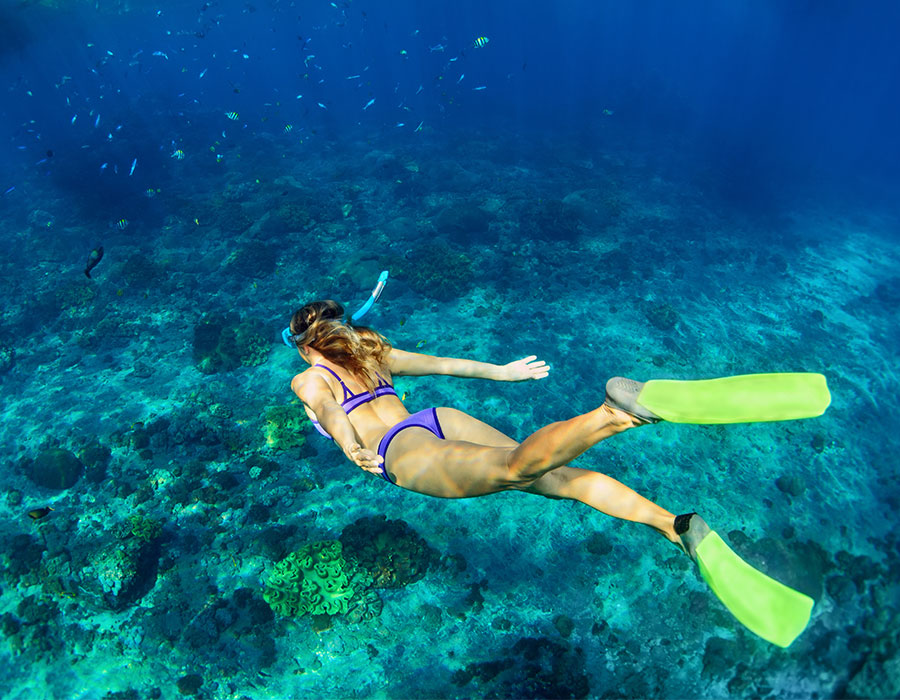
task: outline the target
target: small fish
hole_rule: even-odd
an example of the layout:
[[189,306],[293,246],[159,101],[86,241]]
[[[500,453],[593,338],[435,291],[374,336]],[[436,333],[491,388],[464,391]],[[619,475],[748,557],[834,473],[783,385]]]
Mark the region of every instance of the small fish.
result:
[[355,75],[346,76],[346,79],[349,80],[357,79],[361,77],[361,75],[357,74]]
[[180,149],[175,149],[170,156],[171,158],[175,158],[177,160],[183,160],[185,156],[185,155],[184,151]]
[[101,172],[105,170],[108,166],[108,162],[104,162],[100,167],[100,170]]
[[293,125],[289,123],[284,126],[284,130],[283,128],[284,133],[288,133],[293,130]]
[[71,119],[70,123],[73,125],[74,125],[77,119],[77,114],[75,114]]
[[27,515],[33,520],[39,520],[43,518],[49,514],[54,509],[50,507],[43,507],[29,511],[28,511]]
[[414,133],[420,132],[422,129],[424,122],[424,120],[417,125],[417,126],[414,131]]
[[230,112],[226,112],[225,115],[229,120],[235,121],[239,119],[239,116],[237,112],[231,111]]
[[476,48],[482,48],[489,43],[489,39],[483,36],[479,36],[474,40],[473,45]]
[[316,104],[324,110],[327,110],[327,107],[322,103],[320,102]]
[[401,401],[406,401],[407,398],[409,394],[407,393],[409,392],[404,392],[401,397]]
[[94,123],[94,128],[96,128],[99,126],[100,120],[100,114],[98,113]]
[[473,91],[480,91],[485,90],[487,86],[478,86],[473,88]]
[[425,340],[421,340],[417,342],[415,348],[419,349],[423,348],[426,345],[427,341]]
[[396,128],[404,127],[406,123],[402,122],[397,122],[395,125]]
[[465,73],[462,73],[458,79],[457,82],[457,84],[461,83],[465,76]]
[[614,113],[614,111],[609,109],[603,109],[602,112],[602,114],[608,116],[612,116]]
[[315,59],[316,56],[313,54],[309,54],[304,60],[304,64],[307,68],[311,61]]
[[366,104],[363,108],[363,111],[367,110],[367,109],[375,103],[375,98],[371,98]]
[[423,91],[423,85],[420,84],[415,94],[416,95],[417,95]]
[[129,226],[129,222],[126,218],[121,218],[115,223],[115,227],[120,230],[124,230]]
[[164,59],[169,60],[169,58],[165,52],[161,51],[154,51],[152,55],[154,56],[166,58]]
[[156,196],[161,190],[157,189],[155,189],[151,187],[145,190],[145,194],[148,198],[152,198]]
[[434,45],[436,46],[429,47],[430,52],[441,52],[445,51],[446,47],[442,44],[438,43],[440,44]]
[[132,176],[135,170],[137,163],[137,158],[134,158],[130,169],[129,176]]
[[15,186],[10,186],[4,193],[4,195],[8,195],[9,194],[15,190]]
[[221,163],[224,158],[225,157],[221,154],[216,154],[216,161],[217,163]]
[[92,250],[88,256],[84,272],[87,277],[91,279],[91,270],[97,266],[103,258],[104,252],[102,245]]
[[208,69],[206,68],[204,68],[199,75],[199,79],[202,79],[207,73]]

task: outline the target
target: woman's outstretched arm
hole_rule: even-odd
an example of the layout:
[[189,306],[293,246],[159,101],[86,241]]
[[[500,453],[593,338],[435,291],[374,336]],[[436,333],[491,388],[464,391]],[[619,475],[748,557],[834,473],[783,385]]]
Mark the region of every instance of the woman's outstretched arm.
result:
[[467,378],[478,378],[499,381],[519,381],[546,378],[550,369],[546,362],[539,360],[533,355],[502,365],[458,358],[448,358],[408,352],[393,347],[387,359],[392,375],[401,376],[446,375]]

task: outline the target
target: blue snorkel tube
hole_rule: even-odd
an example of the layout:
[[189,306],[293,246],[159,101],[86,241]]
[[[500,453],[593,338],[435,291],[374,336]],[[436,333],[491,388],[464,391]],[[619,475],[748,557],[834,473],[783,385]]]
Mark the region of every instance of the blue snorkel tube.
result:
[[[355,312],[350,316],[350,322],[355,323],[368,312],[379,298],[383,291],[390,273],[386,270],[380,273],[378,280],[369,297],[363,305]],[[289,347],[296,347],[291,339],[292,334],[289,327],[283,330],[281,335],[284,343]]]

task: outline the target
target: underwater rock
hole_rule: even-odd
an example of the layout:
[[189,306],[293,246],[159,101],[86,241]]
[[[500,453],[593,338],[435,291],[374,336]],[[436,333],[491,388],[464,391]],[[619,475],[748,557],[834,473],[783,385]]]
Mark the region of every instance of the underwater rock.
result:
[[234,314],[209,313],[203,316],[194,326],[193,357],[198,369],[205,375],[234,370],[242,366],[256,366],[267,362],[272,343],[266,336],[262,324],[256,322],[242,321]]
[[95,439],[79,451],[79,457],[85,466],[87,480],[93,483],[100,483],[105,480],[107,467],[111,458],[111,449],[107,446],[102,444]]
[[601,532],[593,532],[587,539],[585,543],[585,547],[590,554],[597,556],[604,556],[612,552],[613,546],[608,535]]
[[176,684],[178,690],[181,695],[193,696],[198,694],[203,683],[203,680],[201,676],[197,674],[190,674],[180,677]]
[[590,694],[590,683],[585,671],[585,655],[581,648],[573,648],[566,643],[553,641],[546,638],[521,638],[498,658],[488,661],[471,663],[453,674],[452,681],[456,686],[464,686],[474,681],[479,685],[473,692],[473,696],[500,698],[584,698]]
[[430,565],[437,561],[437,554],[418,533],[402,520],[389,520],[382,515],[360,519],[343,529],[340,539],[346,556],[355,560],[372,578],[374,588],[400,588],[422,579]]
[[160,550],[158,540],[147,541],[137,537],[131,537],[123,540],[118,540],[100,549],[93,557],[83,579],[85,589],[93,593],[112,610],[121,610],[135,603],[150,591],[155,584],[158,570]]
[[80,479],[84,472],[84,465],[75,454],[68,450],[56,447],[42,448],[35,459],[25,460],[24,467],[25,473],[32,482],[47,489],[63,490],[71,487]]
[[528,239],[544,241],[569,241],[577,238],[579,232],[580,218],[576,209],[559,200],[548,199],[535,202],[529,202],[522,207],[519,213],[519,229],[522,236]]
[[780,491],[790,496],[799,497],[805,490],[806,486],[802,479],[796,475],[782,475],[776,479],[775,484]]
[[0,343],[0,375],[4,374],[10,370],[11,370],[15,362],[15,351],[13,347],[4,343]]
[[896,649],[892,655],[883,659],[874,654],[870,655],[861,668],[850,681],[847,687],[847,696],[854,698],[895,698],[900,697],[900,653]]
[[827,579],[826,584],[826,589],[830,597],[839,605],[844,605],[851,602],[857,593],[856,587],[852,579],[847,576],[841,575],[836,575]]
[[575,626],[571,618],[565,615],[559,615],[554,618],[553,622],[554,626],[563,638],[567,638],[571,636]]
[[271,275],[275,272],[280,248],[257,241],[252,241],[231,254],[224,265],[226,271],[251,279],[262,279]]
[[469,202],[462,202],[443,209],[434,219],[433,223],[438,233],[450,239],[468,244],[472,243],[491,244],[496,242],[497,235],[490,236],[490,223],[494,220],[494,215]]
[[8,564],[0,570],[5,578],[12,583],[16,583],[18,579],[30,572],[37,570],[46,547],[43,543],[33,536],[23,533],[4,538],[5,547],[4,548]]
[[472,260],[466,255],[441,240],[435,240],[425,245],[421,245],[409,253],[398,271],[397,276],[405,278],[410,287],[417,293],[439,301],[450,301],[466,296],[474,280],[474,272]]
[[703,658],[703,675],[716,679],[723,679],[730,676],[738,656],[738,642],[718,637],[710,637],[706,643]]
[[149,288],[156,287],[167,278],[166,270],[158,260],[139,252],[131,255],[124,262],[119,273],[122,282],[129,287]]
[[653,327],[666,332],[673,330],[679,321],[679,316],[676,310],[669,303],[648,303],[644,305],[643,312],[645,317]]
[[584,189],[571,192],[562,199],[562,203],[571,210],[574,215],[592,229],[597,231],[612,225],[622,214],[624,207],[624,202],[617,192],[605,192],[599,189]]

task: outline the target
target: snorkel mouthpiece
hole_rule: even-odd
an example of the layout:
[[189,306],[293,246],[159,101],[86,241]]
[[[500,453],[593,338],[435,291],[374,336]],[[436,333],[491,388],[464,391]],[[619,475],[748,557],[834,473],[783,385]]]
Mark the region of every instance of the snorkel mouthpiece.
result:
[[[386,270],[381,272],[377,281],[368,298],[362,306],[355,312],[350,317],[345,323],[355,323],[369,311],[382,294],[390,273]],[[281,336],[284,343],[289,347],[295,347],[293,335],[288,327],[283,330]]]

